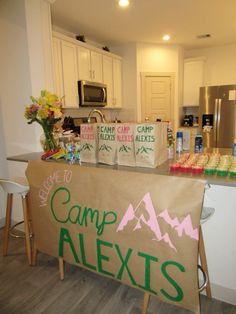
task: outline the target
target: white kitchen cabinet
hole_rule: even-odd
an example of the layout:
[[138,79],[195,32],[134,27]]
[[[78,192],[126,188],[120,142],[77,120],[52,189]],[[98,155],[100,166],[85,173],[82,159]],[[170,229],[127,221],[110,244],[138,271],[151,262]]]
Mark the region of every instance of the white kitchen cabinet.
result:
[[77,49],[78,70],[79,81],[80,80],[86,80],[103,83],[102,60],[102,54],[95,51],[92,51],[86,47],[78,46]]
[[102,83],[103,81],[103,76],[102,59],[102,54],[94,51],[91,51],[91,67],[92,79],[93,81]]
[[114,107],[122,107],[122,64],[120,59],[113,58],[113,91],[114,103]]
[[[59,39],[55,38],[54,37],[52,42],[53,44],[53,60],[54,78],[54,92],[60,97],[62,97],[64,94],[63,84],[62,75],[62,67],[61,48],[61,42]],[[63,104],[64,102],[64,97],[63,99]]]
[[103,56],[103,83],[107,85],[107,107],[112,107],[113,105],[113,78],[112,61],[112,57],[104,55]]
[[199,89],[202,85],[203,87],[204,79],[204,69],[205,59],[203,58],[199,58],[195,59],[185,59],[184,64],[184,74],[183,95],[183,106],[199,106]]
[[113,57],[105,55],[103,55],[103,81],[107,86],[107,107],[110,108],[121,108],[122,106],[122,98],[121,75],[122,71],[121,66],[122,66],[121,61],[120,59]]
[[68,108],[78,108],[79,101],[78,98],[78,90],[77,83],[78,79],[77,64],[77,56],[76,45],[73,44],[69,42],[62,40],[61,43],[62,66],[63,85],[64,89],[65,107]]
[[207,260],[212,292],[212,297],[236,305],[236,273],[235,269],[236,261],[236,245],[235,247],[236,230],[235,226],[236,216],[235,206],[236,202],[236,188],[232,186],[215,185],[211,184],[209,189],[205,189],[204,206],[215,208],[215,212],[211,219],[202,225],[206,255],[207,255]]
[[79,68],[78,74],[79,80],[90,80],[91,78],[91,70],[90,54],[90,50],[84,47],[77,46],[77,52],[78,70]]
[[121,108],[122,104],[122,59],[118,56],[114,54],[106,52],[89,44],[80,42],[75,39],[53,31],[53,57],[54,79],[54,90],[58,95],[60,97],[65,96],[63,103],[65,108],[78,108],[79,104],[78,89],[78,80],[86,80],[100,83],[104,83],[107,85],[108,99],[108,104],[107,108]]

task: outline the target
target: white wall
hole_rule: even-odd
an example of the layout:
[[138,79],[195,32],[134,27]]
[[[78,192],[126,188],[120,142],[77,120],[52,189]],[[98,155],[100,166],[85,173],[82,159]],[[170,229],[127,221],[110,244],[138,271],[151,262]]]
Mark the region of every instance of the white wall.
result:
[[183,59],[182,50],[179,46],[149,44],[141,43],[136,44],[131,44],[118,47],[111,47],[115,52],[123,57],[123,108],[118,117],[124,118],[127,121],[141,120],[141,73],[144,72],[172,73],[175,75],[174,90],[174,114],[177,118],[175,122],[176,127],[178,123],[179,111],[179,95],[181,95],[181,91],[180,89],[181,85],[180,81],[182,70]]
[[[0,99],[0,149],[0,178],[6,178],[8,177],[8,173],[6,157],[6,150],[4,134],[3,123],[2,111],[2,107],[1,96]],[[4,223],[5,209],[5,196],[1,188],[0,190],[0,228],[2,227]]]
[[209,48],[192,50],[185,51],[185,58],[199,57],[206,56],[205,70],[204,81],[204,85],[219,85],[236,84],[236,58],[235,60],[236,52],[236,44],[228,45]]
[[13,166],[8,168],[8,164],[5,159],[8,155],[16,155],[25,151],[27,145],[32,142],[33,132],[29,132],[29,129],[23,116],[24,106],[29,101],[28,96],[31,92],[27,44],[27,40],[25,24],[24,0],[12,1],[4,0],[0,2],[0,36],[2,43],[0,51],[0,66],[1,70],[0,81],[1,107],[1,122],[3,136],[0,154],[3,161],[0,165],[2,176],[11,176],[20,173],[20,165],[17,167]]
[[[16,1],[0,0],[0,36],[2,44],[0,51],[0,67],[1,71],[0,80],[0,97],[1,114],[0,119],[2,130],[0,140],[1,149],[0,152],[0,160],[3,160],[0,165],[0,175],[8,176],[12,178],[20,176],[24,176],[26,164],[14,162],[6,162],[5,157],[40,150],[39,136],[42,132],[38,126],[34,125],[28,125],[24,115],[25,106],[30,103],[30,95],[38,96],[40,90],[48,87],[47,84],[51,79],[46,80],[46,75],[42,68],[47,60],[42,56],[46,54],[44,47],[46,41],[45,37],[48,15],[49,4],[43,0],[18,0]],[[16,198],[13,220],[20,220],[22,216],[21,203]],[[44,16],[41,12],[45,12]],[[34,29],[34,33],[30,32]],[[50,51],[50,47],[46,51]],[[38,48],[37,52],[34,50]]]
[[174,73],[175,77],[174,84],[174,114],[175,120],[172,125],[176,128],[178,124],[179,110],[179,99],[180,85],[179,80],[181,71],[180,66],[180,60],[182,57],[182,49],[178,46],[149,44],[145,44],[139,43],[137,46],[137,75],[138,85],[137,89],[138,93],[138,103],[137,101],[138,109],[138,117],[141,117],[141,75],[139,75],[143,72]]
[[132,43],[117,47],[112,47],[112,51],[119,55],[123,58],[122,63],[122,77],[123,107],[121,111],[117,112],[117,116],[122,121],[129,122],[133,122],[137,121],[137,99],[138,95],[137,86],[137,49],[136,44]]

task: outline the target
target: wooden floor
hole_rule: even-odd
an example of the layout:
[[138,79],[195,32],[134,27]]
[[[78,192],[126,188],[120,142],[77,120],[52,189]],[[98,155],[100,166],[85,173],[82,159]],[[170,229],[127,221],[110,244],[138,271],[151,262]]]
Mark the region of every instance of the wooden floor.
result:
[[[6,314],[10,313],[23,314],[45,313],[52,314],[72,313],[81,314],[139,314],[141,309],[143,297],[143,293],[133,288],[128,287],[110,279],[107,279],[93,273],[71,265],[66,265],[64,282],[59,280],[58,267],[58,260],[43,254],[39,254],[38,259],[38,265],[34,267],[28,266],[26,256],[24,253],[24,243],[22,239],[10,239],[9,255],[6,257],[2,257],[2,230],[0,230],[0,313]],[[218,314],[216,313],[232,314],[236,314],[236,307],[216,300],[208,301],[206,297],[201,296],[201,313]],[[190,312],[177,307],[160,302],[155,297],[151,297],[151,299],[148,310],[148,314],[182,314]]]

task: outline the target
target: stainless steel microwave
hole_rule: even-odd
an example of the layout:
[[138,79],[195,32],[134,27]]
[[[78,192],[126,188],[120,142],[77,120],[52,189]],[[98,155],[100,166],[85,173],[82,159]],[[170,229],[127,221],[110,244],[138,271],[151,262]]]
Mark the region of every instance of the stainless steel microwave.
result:
[[95,107],[100,106],[98,107],[103,107],[107,105],[107,87],[105,84],[93,82],[83,80],[79,80],[81,81],[78,81],[78,86],[79,104],[80,106],[89,107]]

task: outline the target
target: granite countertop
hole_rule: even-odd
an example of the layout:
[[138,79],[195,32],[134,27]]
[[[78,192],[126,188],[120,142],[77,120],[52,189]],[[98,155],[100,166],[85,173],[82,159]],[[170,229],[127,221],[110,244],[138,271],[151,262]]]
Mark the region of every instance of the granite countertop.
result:
[[[171,172],[170,173],[169,168],[170,164],[174,162],[173,158],[172,160],[168,160],[156,168],[138,167],[133,167],[116,165],[112,166],[98,163],[96,164],[86,163],[82,163],[82,167],[84,164],[85,166],[101,168],[108,168],[116,170],[128,171],[135,172],[139,172],[149,174],[167,175],[172,176],[191,178],[206,180],[208,184],[236,187],[236,178],[230,178],[229,176],[225,177],[220,177],[216,175],[205,175],[203,174],[199,175],[187,173],[187,174]],[[30,160],[40,160],[41,158],[42,152],[34,152],[13,156],[7,158],[8,161],[27,162]],[[227,154],[227,155],[231,154],[231,149],[204,149],[204,152],[213,153],[219,153],[222,155]],[[64,160],[60,162],[65,162]]]

